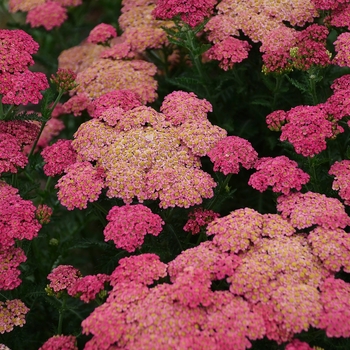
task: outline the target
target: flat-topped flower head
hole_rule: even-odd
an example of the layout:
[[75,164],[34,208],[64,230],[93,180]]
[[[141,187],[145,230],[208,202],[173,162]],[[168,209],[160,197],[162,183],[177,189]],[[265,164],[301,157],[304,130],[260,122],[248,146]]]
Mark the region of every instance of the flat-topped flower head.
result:
[[63,335],[55,335],[48,339],[39,349],[40,350],[78,350],[76,338],[74,336],[70,335],[69,336]]
[[280,196],[277,200],[277,210],[281,212],[281,216],[286,219],[296,228],[301,229],[313,226],[314,225],[318,225],[328,229],[344,228],[350,224],[350,217],[346,214],[344,206],[338,199],[326,197],[325,195],[311,192],[304,193],[306,194],[298,193],[292,193],[286,196]]
[[232,212],[227,216],[213,220],[212,222],[208,224],[207,235],[214,235],[213,242],[223,251],[230,251],[235,253],[246,250],[251,244],[255,244],[260,239],[263,221],[263,216],[254,210],[249,208],[245,208],[243,209],[239,209]]
[[14,30],[0,29],[0,73],[9,72],[9,73],[18,72],[22,72],[26,70],[28,66],[35,64],[32,55],[38,51],[39,45],[35,42],[31,36],[22,30]]
[[201,207],[198,207],[191,211],[188,216],[188,220],[183,228],[185,232],[190,232],[193,234],[198,234],[203,226],[204,227],[205,227],[212,221],[216,218],[220,217],[220,214],[215,212],[211,210],[207,210]]
[[334,163],[331,167],[328,173],[335,176],[332,186],[332,190],[339,190],[339,195],[344,201],[345,205],[350,205],[350,160],[342,160],[342,161]]
[[187,121],[194,120],[203,120],[207,119],[207,113],[212,111],[212,105],[208,101],[204,99],[200,99],[192,92],[188,93],[183,91],[174,91],[165,97],[161,106],[160,110],[173,125],[178,125],[182,124]]
[[25,316],[29,311],[29,308],[19,299],[14,299],[12,300],[8,300],[5,302],[0,301],[0,309],[1,319],[0,330],[0,334],[4,334],[6,332],[11,332],[15,326],[24,327],[22,326],[26,323]]
[[248,57],[248,53],[251,47],[251,45],[246,41],[240,40],[232,37],[228,37],[222,41],[217,43],[204,54],[211,60],[216,60],[220,62],[219,67],[226,71],[233,68],[234,64],[239,63]]
[[49,1],[44,3],[37,6],[29,11],[27,15],[26,22],[28,24],[33,28],[43,26],[47,31],[51,30],[55,27],[60,27],[65,21],[68,18],[67,13],[67,9],[57,2],[55,1]]
[[59,265],[58,267],[54,268],[51,272],[47,277],[50,282],[49,287],[56,293],[66,290],[67,291],[70,287],[74,285],[81,276],[79,270],[75,268],[71,265]]
[[176,16],[180,16],[181,20],[193,27],[194,27],[203,21],[207,17],[211,15],[217,2],[214,0],[192,0],[188,1],[184,0],[173,0],[169,1],[163,0],[159,0],[156,4],[156,8],[154,9],[153,14],[156,18],[165,19],[171,19]]
[[108,223],[104,230],[105,241],[113,240],[117,248],[121,248],[126,250],[129,252],[133,252],[143,244],[145,235],[150,234],[154,236],[158,236],[162,230],[163,221],[159,215],[155,214],[147,207],[141,204],[135,205],[126,205],[121,207],[115,206],[110,210],[107,216]]
[[103,23],[101,23],[95,27],[91,30],[87,39],[87,42],[95,44],[99,44],[108,43],[111,39],[116,37],[117,35],[116,29],[111,25]]
[[273,157],[264,157],[259,159],[254,166],[257,171],[251,175],[248,184],[261,192],[265,192],[270,185],[272,188],[273,192],[281,192],[287,195],[293,189],[300,191],[303,185],[309,181],[310,177],[309,175],[298,168],[297,162],[291,160],[285,156]]
[[65,175],[61,177],[56,186],[58,189],[58,198],[62,205],[63,205],[69,210],[73,210],[74,208],[83,209],[87,209],[87,203],[96,201],[99,197],[104,186],[104,178],[103,169],[95,167],[86,161],[84,162],[77,162],[65,168]]
[[349,51],[350,49],[350,33],[346,32],[344,32],[339,35],[334,43],[336,54],[332,61],[332,63],[341,67],[350,67]]
[[41,154],[45,162],[45,164],[43,168],[44,172],[47,176],[53,176],[63,174],[66,168],[70,165],[74,164],[77,158],[77,154],[71,145],[72,141],[70,140],[58,140],[57,142],[50,146],[45,147]]
[[214,171],[220,171],[226,175],[231,173],[236,175],[240,169],[240,165],[247,169],[249,169],[253,167],[258,157],[257,153],[252,146],[250,142],[245,139],[241,138],[237,136],[228,136],[217,143],[207,154],[212,162],[214,163]]

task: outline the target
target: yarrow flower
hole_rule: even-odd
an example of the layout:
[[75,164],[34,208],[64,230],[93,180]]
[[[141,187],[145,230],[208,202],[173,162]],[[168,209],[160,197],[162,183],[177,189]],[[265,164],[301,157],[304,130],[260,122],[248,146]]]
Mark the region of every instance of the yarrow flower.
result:
[[47,31],[51,30],[55,27],[60,27],[65,21],[68,17],[66,8],[62,6],[59,2],[53,1],[48,1],[37,6],[30,10],[27,15],[26,23],[30,24],[32,28],[43,26]]
[[350,218],[346,213],[343,204],[338,200],[334,198],[329,198],[322,194],[310,192],[304,194],[300,193],[293,193],[286,196],[280,196],[277,200],[277,209],[281,214],[283,218],[288,219],[293,226],[299,229],[310,227],[314,225],[318,225],[327,229],[344,228],[350,224]]
[[264,192],[271,185],[273,192],[281,192],[287,196],[292,188],[300,191],[303,185],[309,181],[310,177],[309,175],[298,168],[298,163],[289,159],[289,158],[285,156],[273,157],[264,157],[259,159],[253,167],[258,171],[251,175],[248,184],[257,190]]
[[309,344],[305,342],[303,342],[298,339],[293,339],[292,342],[288,343],[286,346],[285,350],[313,350]]
[[115,38],[117,35],[116,29],[111,25],[103,23],[100,23],[100,24],[96,26],[91,30],[87,39],[87,42],[91,43],[96,44],[106,43],[107,42],[113,38]]
[[341,67],[350,67],[350,61],[348,53],[350,49],[350,33],[346,32],[345,33],[341,33],[337,38],[334,43],[336,54],[332,61],[332,63]]
[[72,164],[65,168],[65,175],[61,177],[55,187],[58,188],[58,198],[62,205],[66,206],[68,210],[73,210],[74,208],[83,209],[87,208],[87,203],[96,201],[101,193],[102,189],[104,186],[104,179],[103,169],[94,167],[88,162],[78,162],[73,164]]
[[75,163],[77,158],[77,154],[71,145],[72,141],[70,140],[63,140],[61,139],[52,145],[47,147],[41,152],[41,156],[43,157],[45,164],[43,168],[45,175],[49,176],[53,176],[63,174],[66,168],[71,165]]
[[243,41],[232,37],[228,37],[222,41],[217,43],[205,53],[208,58],[212,60],[216,60],[220,61],[219,65],[222,69],[226,71],[232,68],[234,64],[242,61],[248,57],[248,53],[251,47],[251,46],[247,41]]
[[6,332],[11,332],[15,326],[23,327],[26,322],[25,317],[29,310],[26,306],[21,300],[17,299],[9,300],[5,302],[0,302],[0,311],[1,317],[0,330],[0,334],[4,334]]
[[339,195],[344,201],[345,205],[350,205],[350,160],[342,160],[342,161],[334,163],[329,170],[328,174],[335,176],[332,186],[332,190],[339,190]]
[[70,265],[60,265],[53,269],[47,277],[50,282],[48,286],[53,292],[57,293],[69,290],[77,281],[81,276],[79,270]]
[[160,0],[156,2],[156,7],[153,12],[153,14],[156,18],[165,19],[171,19],[176,16],[180,15],[181,19],[186,23],[193,27],[197,25],[213,13],[214,6],[216,5],[216,0],[192,0],[188,1],[184,0],[174,0],[168,1],[164,0]]
[[39,349],[40,350],[78,350],[76,338],[75,337],[71,335],[67,336],[63,335],[55,335],[47,340]]
[[159,215],[155,214],[147,207],[141,204],[135,205],[127,205],[120,207],[115,206],[111,209],[106,217],[109,222],[104,230],[105,241],[113,240],[117,248],[121,248],[127,250],[128,252],[132,252],[142,245],[146,234],[151,234],[157,237],[162,230],[163,221]]
[[68,295],[75,297],[79,297],[83,302],[88,303],[96,299],[99,293],[104,290],[104,284],[110,280],[110,276],[103,274],[98,274],[96,275],[90,275],[78,278],[77,280],[67,288]]
[[276,110],[266,116],[266,123],[268,127],[271,131],[280,131],[282,126],[286,123],[287,119],[287,115],[288,116],[286,112],[282,110]]
[[197,234],[200,232],[201,228],[206,226],[212,221],[216,218],[220,217],[220,214],[215,212],[211,210],[207,210],[201,207],[195,209],[189,213],[188,218],[189,218],[184,227],[183,226],[184,231],[190,232],[193,234]]
[[249,169],[253,167],[258,157],[257,153],[252,146],[250,142],[244,139],[237,136],[228,136],[217,143],[207,154],[212,162],[214,163],[214,171],[221,171],[226,175],[230,173],[237,174],[240,169],[240,163],[244,168]]
[[39,222],[41,225],[50,223],[49,222],[53,212],[52,208],[51,208],[45,204],[40,204],[37,209],[36,212],[36,217]]

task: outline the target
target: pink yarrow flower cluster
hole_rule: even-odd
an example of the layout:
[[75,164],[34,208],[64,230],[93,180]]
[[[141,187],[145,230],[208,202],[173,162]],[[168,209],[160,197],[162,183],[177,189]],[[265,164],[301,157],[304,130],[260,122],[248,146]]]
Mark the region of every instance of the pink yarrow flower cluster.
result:
[[0,302],[0,313],[1,317],[0,328],[0,334],[4,334],[6,332],[11,332],[15,326],[23,327],[26,322],[25,317],[29,310],[26,306],[21,300],[17,299],[9,300],[5,302]]
[[346,213],[343,205],[337,198],[329,198],[322,194],[310,192],[304,194],[300,193],[292,193],[286,196],[280,196],[277,200],[277,208],[283,218],[288,219],[293,226],[299,229],[310,227],[314,225],[318,225],[328,229],[344,228],[350,224],[350,218]]
[[248,53],[251,47],[251,45],[246,41],[240,40],[232,37],[228,37],[222,41],[217,43],[204,54],[211,60],[216,60],[220,62],[219,67],[226,71],[233,68],[234,64],[242,61],[248,57]]
[[339,35],[334,43],[336,54],[332,61],[332,63],[341,67],[350,67],[350,61],[348,53],[350,49],[350,33],[346,32]]
[[113,240],[117,248],[121,248],[126,250],[129,252],[133,252],[143,244],[145,234],[151,234],[157,237],[162,230],[163,221],[159,215],[155,214],[147,207],[141,204],[135,205],[127,205],[120,207],[114,206],[109,212],[106,218],[109,222],[104,230],[105,241]]
[[298,168],[298,163],[289,159],[289,158],[285,156],[273,157],[263,157],[257,161],[254,168],[258,171],[251,175],[248,184],[257,190],[264,192],[271,185],[273,192],[281,192],[287,196],[292,188],[300,191],[303,185],[309,181],[310,177],[309,175]]
[[240,165],[247,169],[254,167],[256,160],[257,162],[258,155],[252,146],[250,142],[244,139],[237,136],[229,136],[216,143],[216,144],[207,154],[212,162],[214,163],[214,171],[221,171],[226,175],[230,173],[234,174],[238,173],[240,169]]
[[344,201],[345,205],[350,205],[350,160],[342,160],[342,161],[334,163],[331,167],[328,173],[331,175],[335,176],[332,186],[332,190],[339,190],[339,195]]
[[40,350],[78,350],[76,338],[75,337],[71,335],[67,336],[63,335],[55,335],[47,340],[39,349]]
[[156,6],[152,14],[157,18],[164,19],[171,19],[176,16],[180,16],[183,21],[193,27],[197,25],[201,22],[207,17],[211,15],[217,2],[214,0],[173,0],[168,1],[164,0],[156,1]]
[[108,43],[111,39],[116,37],[117,35],[116,29],[111,25],[103,23],[101,23],[92,29],[87,39],[87,42],[95,44],[99,44]]

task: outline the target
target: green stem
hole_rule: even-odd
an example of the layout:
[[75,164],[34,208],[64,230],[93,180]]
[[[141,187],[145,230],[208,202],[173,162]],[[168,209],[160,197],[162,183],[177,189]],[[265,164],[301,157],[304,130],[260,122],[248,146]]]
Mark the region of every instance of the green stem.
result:
[[279,96],[279,92],[281,88],[282,82],[284,78],[284,75],[277,75],[276,79],[276,83],[275,88],[273,92],[273,98],[272,109],[273,111],[276,110],[277,97]]
[[52,178],[53,177],[49,176],[46,183],[44,191],[47,192],[50,185],[50,183],[52,179]]
[[65,294],[63,297],[63,301],[60,309],[59,310],[59,319],[57,333],[58,335],[62,334],[63,316],[66,309],[66,305],[67,297]]
[[223,188],[225,189],[227,186],[232,177],[233,174],[229,174],[225,179],[219,186],[218,192],[217,193],[214,197],[209,204],[206,209],[208,209],[208,210],[212,208],[217,200],[218,200],[220,194]]
[[318,99],[316,91],[316,86],[315,79],[314,79],[310,77],[309,79],[310,89],[310,93],[312,97],[313,105],[317,105],[318,103]]
[[317,173],[315,167],[315,163],[314,158],[308,157],[308,168],[311,179],[312,190],[320,193],[319,188]]
[[179,246],[181,251],[183,251],[183,248],[181,243],[177,236],[177,235],[172,225],[171,224],[167,224],[167,228],[168,227],[170,232],[174,235],[177,242]]

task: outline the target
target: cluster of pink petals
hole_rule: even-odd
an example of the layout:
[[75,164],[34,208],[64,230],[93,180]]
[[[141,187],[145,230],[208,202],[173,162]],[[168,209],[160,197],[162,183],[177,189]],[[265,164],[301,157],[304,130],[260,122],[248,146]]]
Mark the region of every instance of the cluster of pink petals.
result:
[[110,277],[109,275],[101,274],[95,275],[89,275],[76,279],[67,289],[68,294],[74,297],[79,297],[83,302],[88,303],[96,299],[97,295],[104,290],[105,283],[109,281]]
[[334,27],[341,27],[339,28],[345,27],[350,30],[350,24],[349,20],[350,12],[350,4],[348,1],[345,3],[341,4],[330,13],[325,19],[325,23],[329,24]]
[[327,229],[344,228],[350,224],[350,218],[346,213],[343,205],[337,198],[329,198],[322,194],[310,192],[304,194],[300,193],[292,193],[286,196],[280,196],[277,200],[277,208],[283,218],[288,219],[293,226],[299,229],[310,227],[314,225],[318,225]]
[[271,185],[273,192],[280,192],[286,195],[293,189],[300,191],[303,185],[309,181],[310,177],[309,175],[298,168],[298,163],[289,159],[289,158],[285,156],[273,157],[264,157],[259,159],[256,163],[254,167],[257,171],[251,175],[248,184],[257,190],[264,192]]
[[350,273],[350,235],[342,229],[333,229],[333,230],[321,227],[318,227],[312,230],[308,236],[308,240],[312,247],[314,254],[319,257],[322,261],[324,266],[331,271],[338,272],[343,267],[344,271]]
[[40,127],[38,124],[28,121],[15,120],[13,121],[0,121],[0,133],[6,133],[12,135],[17,141],[21,147],[30,145],[34,142],[38,135]]
[[240,40],[232,37],[228,37],[222,41],[217,43],[206,52],[206,56],[211,60],[216,60],[220,62],[219,65],[222,69],[226,71],[232,68],[234,64],[242,61],[248,57],[248,53],[251,47],[251,45],[246,41]]
[[6,133],[0,133],[0,174],[6,172],[17,173],[17,167],[24,168],[28,161],[27,157],[23,153],[21,149],[21,145],[18,143],[16,138],[10,134]]
[[331,278],[326,279],[324,283],[321,287],[321,301],[323,305],[323,310],[318,327],[325,330],[328,337],[341,337],[348,338],[350,335],[350,325],[349,321],[350,317],[350,284],[343,281],[344,280]]
[[87,109],[90,105],[91,101],[87,94],[86,93],[82,93],[73,96],[67,101],[63,104],[63,113],[68,114],[72,113],[75,117],[80,116],[81,116],[83,111]]
[[173,0],[168,1],[164,0],[160,0],[156,2],[156,7],[153,12],[153,14],[156,18],[165,19],[171,19],[176,16],[180,16],[183,21],[193,27],[197,25],[203,21],[206,17],[210,16],[213,12],[216,1],[214,0]]
[[50,142],[54,137],[59,135],[62,130],[65,129],[65,125],[63,121],[57,118],[52,118],[47,121],[43,130],[39,138],[35,151],[38,151],[39,149],[43,149],[48,146]]
[[350,33],[346,32],[344,32],[339,35],[334,43],[336,54],[332,61],[332,63],[341,67],[350,67],[350,61],[348,53],[350,49]]
[[11,73],[5,72],[0,75],[0,94],[4,96],[2,96],[2,103],[6,104],[25,105],[29,103],[38,104],[42,97],[40,91],[47,89],[49,86],[46,76],[40,72],[33,72],[26,70],[22,72],[17,72]]
[[133,282],[138,284],[151,285],[160,278],[164,278],[167,274],[167,265],[161,262],[159,256],[155,254],[149,253],[144,254],[132,256],[119,260],[118,266],[112,273],[110,277],[110,282],[112,286],[116,286],[123,283]]
[[332,186],[332,190],[339,190],[339,195],[344,201],[345,205],[350,205],[350,160],[342,160],[342,161],[334,163],[331,167],[328,173],[335,176]]
[[67,9],[57,2],[53,1],[49,1],[35,7],[28,12],[26,20],[26,23],[30,24],[32,28],[43,26],[47,31],[51,30],[55,27],[60,27],[65,21],[68,18],[67,13]]
[[190,232],[193,234],[198,234],[203,226],[204,227],[205,227],[212,221],[216,218],[220,217],[220,214],[215,212],[214,211],[205,209],[201,207],[198,207],[191,211],[188,216],[188,220],[183,228],[185,232]]
[[76,86],[75,80],[76,78],[76,73],[74,72],[70,69],[59,68],[56,74],[52,74],[50,79],[51,83],[55,84],[58,90],[59,91],[66,92],[71,90],[75,88]]
[[65,169],[76,162],[77,155],[71,145],[72,140],[58,140],[57,142],[50,146],[45,147],[41,154],[44,160],[45,164],[43,168],[45,175],[50,176],[60,175],[60,174],[64,173]]
[[207,231],[207,235],[215,235],[213,241],[222,251],[230,251],[235,253],[246,250],[249,247],[251,243],[255,243],[260,239],[263,222],[263,215],[250,208],[244,208],[232,212],[228,215],[221,218],[217,218],[208,224]]
[[104,112],[111,108],[119,107],[124,111],[128,111],[134,108],[142,105],[139,98],[136,93],[130,90],[114,90],[103,95],[93,100],[89,106],[88,110],[91,117],[97,118],[101,116],[103,112]]
[[48,339],[39,349],[40,350],[78,350],[76,339],[75,337],[71,335],[67,336],[63,335],[55,335]]
[[192,92],[188,93],[183,91],[175,91],[165,96],[165,97],[159,110],[166,115],[166,120],[170,121],[172,125],[178,125],[182,124],[187,121],[198,120],[203,120],[207,119],[207,113],[212,111],[212,105],[208,101],[204,99],[200,99]]
[[230,173],[237,174],[240,169],[240,165],[247,169],[254,167],[256,160],[257,162],[258,155],[252,146],[250,142],[244,139],[237,136],[229,136],[217,142],[217,143],[207,154],[212,162],[214,163],[214,171],[220,171],[226,175]]
[[9,300],[5,302],[0,302],[0,313],[1,317],[0,326],[0,334],[4,334],[6,332],[11,332],[16,325],[22,327],[26,323],[25,316],[29,310],[26,306],[21,300],[17,299]]
[[104,174],[102,168],[96,168],[88,162],[77,162],[65,168],[65,175],[61,177],[56,186],[58,189],[58,198],[62,205],[64,205],[69,210],[73,210],[74,208],[83,209],[87,208],[87,203],[96,201],[101,193],[102,189],[104,186]]
[[305,106],[301,105],[293,108],[287,112],[287,118],[286,116],[287,123],[281,127],[282,132],[280,138],[281,141],[289,141],[294,147],[296,153],[301,154],[306,157],[311,157],[325,150],[327,146],[326,141],[327,138],[331,138],[343,130],[328,119],[328,115],[325,109],[321,105],[313,106]]
[[53,269],[47,277],[50,282],[49,287],[56,293],[63,291],[66,291],[72,287],[77,281],[81,276],[79,270],[70,265],[60,265]]
[[292,342],[288,343],[286,346],[285,350],[313,350],[309,344],[301,341],[298,339],[293,339]]
[[21,272],[18,268],[20,264],[26,261],[26,257],[24,251],[20,248],[11,247],[6,249],[0,248],[0,273],[2,277],[0,281],[0,290],[10,290],[14,289],[20,285],[22,281],[19,277]]
[[105,241],[113,240],[117,248],[121,248],[126,250],[129,252],[133,252],[143,244],[145,234],[151,234],[157,237],[162,230],[162,226],[164,223],[160,216],[152,213],[152,211],[147,207],[141,204],[137,204],[135,205],[125,205],[121,207],[115,206],[110,210],[107,216],[108,223],[104,230]]
[[22,199],[18,193],[18,190],[12,187],[4,182],[0,182],[0,228],[1,236],[0,249],[6,249],[15,245],[15,240],[19,240],[26,239],[31,240],[36,237],[41,227],[41,226],[35,216],[36,208],[31,201]]
[[22,72],[26,70],[28,66],[35,64],[31,55],[34,54],[38,51],[39,45],[35,42],[31,36],[22,30],[12,30],[0,29],[0,74],[6,72],[10,73],[17,72]]
[[100,24],[96,26],[91,30],[87,39],[87,42],[95,44],[104,43],[117,36],[117,33],[115,28],[111,25],[103,23],[100,23]]
[[333,10],[344,4],[350,2],[347,0],[311,0],[314,5],[315,5],[317,9],[324,10]]
[[266,123],[268,127],[271,131],[280,131],[282,126],[284,125],[287,120],[287,114],[285,111],[281,110],[275,110],[266,116]]

